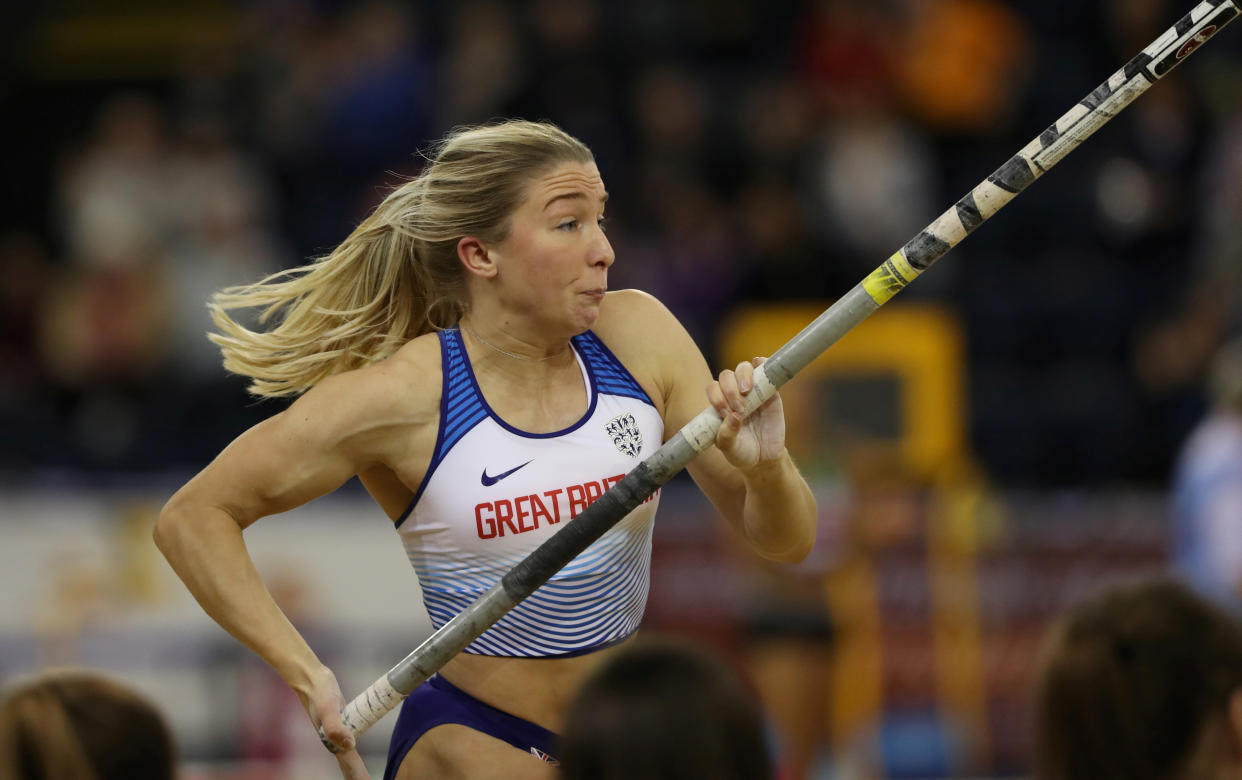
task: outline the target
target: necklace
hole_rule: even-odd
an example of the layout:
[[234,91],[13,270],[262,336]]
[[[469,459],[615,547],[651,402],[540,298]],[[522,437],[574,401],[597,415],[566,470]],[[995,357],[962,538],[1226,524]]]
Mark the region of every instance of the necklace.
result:
[[467,332],[477,341],[499,353],[514,359],[529,362],[541,362],[558,357],[561,353],[557,353],[537,358],[530,357],[514,353],[501,348],[493,344],[480,336],[471,328],[463,322],[459,322],[459,327]]

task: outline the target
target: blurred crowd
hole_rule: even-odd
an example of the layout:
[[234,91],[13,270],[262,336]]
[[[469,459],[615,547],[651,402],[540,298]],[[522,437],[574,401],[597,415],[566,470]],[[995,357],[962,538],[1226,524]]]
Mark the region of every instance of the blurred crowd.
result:
[[[592,146],[611,194],[609,228],[618,255],[610,286],[643,288],[668,303],[711,356],[724,313],[745,301],[831,300],[847,289],[1190,9],[1188,3],[1142,0],[439,0],[420,3],[275,0],[247,3],[193,0],[158,42],[123,31],[162,11],[158,3],[51,3],[18,16],[9,64],[18,77],[0,93],[11,122],[0,238],[0,426],[0,468],[15,472],[78,470],[102,473],[197,467],[246,426],[280,407],[250,402],[205,338],[209,294],[327,253],[401,176],[418,174],[421,150],[452,126],[511,116],[553,120]],[[1215,346],[1240,329],[1242,241],[1242,33],[1229,29],[903,294],[950,303],[967,333],[970,442],[988,475],[1005,485],[1163,484],[1179,444],[1204,409],[1200,380]],[[88,41],[117,36],[156,53],[129,69],[65,47],[68,26],[100,21]]]

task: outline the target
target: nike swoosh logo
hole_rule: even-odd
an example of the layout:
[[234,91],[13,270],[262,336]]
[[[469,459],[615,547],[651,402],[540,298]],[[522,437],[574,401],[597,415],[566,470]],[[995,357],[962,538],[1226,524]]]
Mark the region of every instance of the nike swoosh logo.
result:
[[533,459],[495,476],[489,476],[485,468],[481,476],[481,482],[483,486],[491,486],[509,476],[533,462]]

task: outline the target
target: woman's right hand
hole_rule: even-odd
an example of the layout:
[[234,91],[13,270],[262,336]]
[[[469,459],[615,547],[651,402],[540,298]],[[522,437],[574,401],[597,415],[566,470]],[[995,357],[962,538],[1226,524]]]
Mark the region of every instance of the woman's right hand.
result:
[[343,723],[341,715],[346,703],[335,675],[326,667],[322,667],[312,682],[309,690],[300,695],[314,725],[318,730],[321,740],[325,739],[335,747],[334,752],[344,780],[370,780],[370,776],[356,748],[356,740],[352,730]]

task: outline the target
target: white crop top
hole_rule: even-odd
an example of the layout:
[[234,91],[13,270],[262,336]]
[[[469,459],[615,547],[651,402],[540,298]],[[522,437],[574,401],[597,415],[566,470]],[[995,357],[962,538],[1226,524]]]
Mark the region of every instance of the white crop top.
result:
[[[571,339],[588,390],[588,408],[583,418],[564,430],[541,434],[524,432],[502,421],[483,397],[457,329],[439,332],[444,375],[438,437],[428,471],[408,510],[396,523],[408,557],[415,570],[433,626],[438,629],[501,579],[517,563],[661,445],[664,423],[646,393],[596,335],[589,331]],[[465,652],[490,656],[539,657],[580,654],[623,640],[639,627],[648,594],[652,526],[659,496],[658,491],[466,648]]]

